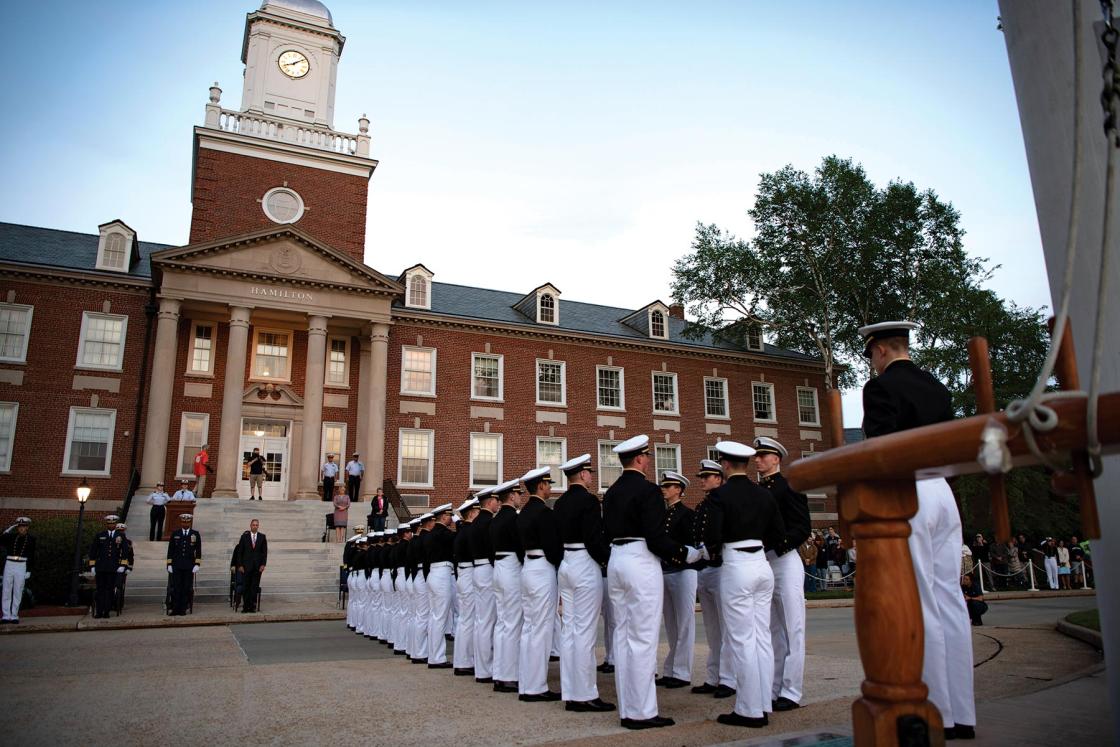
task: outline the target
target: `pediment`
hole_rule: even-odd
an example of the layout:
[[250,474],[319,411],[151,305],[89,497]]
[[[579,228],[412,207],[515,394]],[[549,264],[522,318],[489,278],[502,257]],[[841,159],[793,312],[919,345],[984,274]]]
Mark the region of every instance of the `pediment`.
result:
[[334,288],[393,296],[403,294],[401,284],[292,227],[286,226],[218,241],[163,250],[152,255],[153,266],[164,272],[185,272],[214,274],[313,287]]
[[257,404],[266,404],[296,407],[303,407],[304,401],[289,387],[285,385],[271,385],[263,383],[254,383],[244,391],[242,401],[244,405]]

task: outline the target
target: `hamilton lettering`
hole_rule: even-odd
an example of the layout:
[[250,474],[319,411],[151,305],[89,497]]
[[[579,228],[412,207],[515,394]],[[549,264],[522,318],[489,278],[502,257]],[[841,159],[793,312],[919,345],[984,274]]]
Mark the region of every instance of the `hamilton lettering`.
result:
[[281,288],[258,286],[250,286],[250,295],[259,297],[263,297],[279,299],[285,299],[302,302],[313,302],[314,298],[312,293]]

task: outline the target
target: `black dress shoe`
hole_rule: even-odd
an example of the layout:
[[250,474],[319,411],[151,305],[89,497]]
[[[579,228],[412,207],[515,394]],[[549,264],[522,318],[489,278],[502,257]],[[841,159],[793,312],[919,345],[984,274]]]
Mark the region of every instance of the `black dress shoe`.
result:
[[736,690],[726,685],[720,684],[715,689],[713,692],[713,697],[718,698],[726,698],[734,696],[736,694]]
[[603,663],[596,668],[598,672],[606,674],[613,674],[615,670],[614,665],[609,663]]
[[349,625],[346,627],[352,631],[355,631],[355,626]]
[[761,728],[768,725],[768,719],[765,714],[761,717],[750,717],[742,716],[734,712],[726,714],[722,714],[717,717],[717,721],[722,724],[753,728]]
[[406,655],[406,651],[394,649],[393,652],[394,655],[402,656]]
[[427,664],[428,661],[426,657],[424,658],[414,658],[410,657],[410,662],[414,664]]
[[548,690],[544,692],[535,694],[520,694],[518,700],[524,702],[542,702],[557,701],[561,699],[560,693]]
[[493,686],[493,690],[496,692],[511,693],[518,693],[518,683],[514,682],[510,682],[496,681]]
[[693,694],[712,694],[716,691],[717,687],[709,683],[704,683],[703,685],[692,687],[690,692]]
[[474,672],[473,668],[454,668],[453,676],[473,676]]
[[476,677],[475,682],[479,684],[492,684],[494,681],[492,677]]
[[561,658],[557,655],[550,655],[549,660],[549,662],[559,662]]
[[[976,737],[974,725],[968,725],[956,724],[952,729],[955,739],[970,740],[974,740]],[[948,735],[949,729],[946,729],[946,739],[950,738]]]
[[445,641],[450,642],[454,640],[454,638],[453,634],[448,633],[444,635]]
[[439,663],[431,663],[427,664],[427,668],[432,669],[445,669],[452,668],[453,666],[452,662],[446,661]]
[[566,711],[581,712],[601,712],[614,711],[616,707],[614,704],[603,701],[599,698],[588,701],[568,701],[565,706]]
[[664,687],[668,689],[675,689],[688,686],[690,683],[675,677],[668,676],[666,677],[659,678],[655,681],[655,685]]
[[625,718],[621,719],[621,726],[628,729],[635,730],[666,727],[676,724],[673,719],[665,717],[656,716],[649,719],[635,719]]
[[772,702],[772,709],[777,712],[788,711],[796,709],[800,707],[799,703],[783,696]]

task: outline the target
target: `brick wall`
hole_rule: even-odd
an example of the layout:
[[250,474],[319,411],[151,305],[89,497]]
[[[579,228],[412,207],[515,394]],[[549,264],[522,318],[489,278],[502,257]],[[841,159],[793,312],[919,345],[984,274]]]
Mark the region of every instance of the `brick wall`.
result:
[[195,180],[192,195],[193,208],[190,235],[190,243],[206,242],[275,226],[264,213],[260,201],[269,189],[286,185],[302,196],[306,212],[294,226],[361,262],[364,254],[368,180],[362,177],[201,148],[196,152]]

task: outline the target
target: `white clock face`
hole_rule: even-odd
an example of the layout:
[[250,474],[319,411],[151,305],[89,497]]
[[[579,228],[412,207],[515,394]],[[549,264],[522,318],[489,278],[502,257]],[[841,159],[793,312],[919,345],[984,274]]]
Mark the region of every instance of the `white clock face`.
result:
[[309,71],[309,60],[301,53],[294,50],[289,50],[282,53],[278,59],[278,65],[282,72],[290,78],[297,79],[304,77]]

